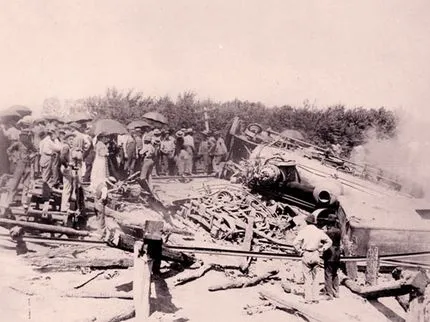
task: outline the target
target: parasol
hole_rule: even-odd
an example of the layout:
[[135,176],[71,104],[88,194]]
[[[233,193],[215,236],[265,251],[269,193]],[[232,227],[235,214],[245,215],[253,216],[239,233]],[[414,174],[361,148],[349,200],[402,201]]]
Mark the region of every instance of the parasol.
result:
[[89,113],[85,112],[79,112],[75,114],[73,114],[67,117],[66,123],[70,123],[75,122],[77,123],[90,121],[94,119],[93,118]]
[[42,115],[41,119],[43,119],[47,121],[56,121],[62,123],[64,123],[64,121],[60,116],[54,115],[50,114],[52,115]]
[[14,111],[2,110],[4,111],[0,111],[0,120],[4,122],[10,122],[10,121],[14,122],[18,121],[21,117],[21,115]]
[[127,128],[131,130],[136,128],[149,127],[150,127],[150,124],[147,122],[143,120],[138,120],[136,121],[132,121],[132,122],[128,124]]
[[149,112],[145,114],[144,113],[143,118],[149,120],[163,124],[168,124],[167,119],[166,117],[161,114],[157,112]]
[[25,116],[30,115],[32,114],[32,110],[29,108],[25,106],[21,105],[13,105],[6,110],[8,111],[15,112],[21,116],[21,117]]
[[112,119],[102,119],[93,123],[92,128],[92,132],[96,135],[103,134],[107,135],[116,134],[124,134],[128,133],[126,127],[117,121]]

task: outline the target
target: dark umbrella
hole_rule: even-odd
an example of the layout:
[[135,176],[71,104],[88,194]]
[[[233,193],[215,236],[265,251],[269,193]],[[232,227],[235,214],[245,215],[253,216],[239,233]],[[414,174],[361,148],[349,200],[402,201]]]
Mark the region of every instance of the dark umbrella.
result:
[[115,120],[109,119],[102,119],[93,123],[92,130],[92,132],[96,135],[103,134],[107,135],[116,134],[124,134],[128,133],[127,128],[122,124]]
[[30,115],[32,114],[32,110],[29,108],[25,106],[21,105],[13,105],[6,110],[10,111],[15,112],[21,116],[23,117],[24,116]]
[[149,120],[163,124],[168,124],[167,119],[166,117],[161,114],[157,112],[149,112],[145,114],[144,113],[143,118]]
[[0,111],[0,120],[3,122],[14,122],[18,121],[21,117],[21,115],[14,111],[2,110],[4,111]]
[[136,128],[149,127],[150,127],[150,124],[147,122],[143,120],[136,120],[138,121],[133,121],[127,125],[127,128],[131,130]]

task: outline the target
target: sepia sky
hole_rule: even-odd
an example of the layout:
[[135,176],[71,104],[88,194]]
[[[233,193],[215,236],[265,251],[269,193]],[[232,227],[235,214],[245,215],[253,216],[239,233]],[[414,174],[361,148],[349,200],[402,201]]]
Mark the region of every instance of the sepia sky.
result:
[[126,89],[133,88],[148,95],[158,96],[168,94],[174,98],[186,89],[196,92],[201,99],[228,100],[236,98],[262,102],[269,105],[300,104],[306,99],[321,106],[339,103],[354,106],[404,108],[419,114],[425,111],[430,100],[430,1],[417,1],[392,0],[330,1],[256,1],[212,0],[130,1],[92,0],[74,1],[15,1],[1,0],[0,23],[0,78],[1,82],[0,107],[18,104],[40,106],[44,98],[54,96],[65,99],[101,94],[110,86]]

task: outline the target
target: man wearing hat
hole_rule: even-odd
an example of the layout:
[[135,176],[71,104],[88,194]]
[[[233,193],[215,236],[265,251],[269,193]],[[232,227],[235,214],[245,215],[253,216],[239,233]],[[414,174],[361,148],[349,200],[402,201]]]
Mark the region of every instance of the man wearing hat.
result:
[[154,165],[154,157],[155,152],[154,147],[152,143],[152,138],[149,136],[144,136],[143,141],[143,146],[140,152],[140,155],[142,159],[142,166],[140,175],[140,179],[145,179],[149,185],[152,172]]
[[339,297],[339,285],[338,270],[340,266],[341,244],[341,231],[338,227],[337,216],[333,214],[329,214],[327,218],[326,233],[332,241],[332,246],[325,251],[323,255],[324,263],[325,292],[328,300]]
[[57,187],[62,181],[62,176],[60,170],[60,155],[62,150],[64,146],[64,138],[66,134],[65,130],[63,129],[59,129],[55,132],[57,132],[58,143],[62,146],[60,151],[56,151],[52,153],[52,160],[51,164],[52,170],[52,182],[54,187]]
[[6,152],[11,156],[11,160],[15,165],[15,169],[12,177],[8,182],[6,186],[7,191],[6,194],[6,198],[2,200],[2,204],[0,206],[0,212],[4,212],[11,204],[17,191],[19,185],[21,182],[23,187],[22,194],[22,203],[24,207],[28,207],[29,200],[28,199],[28,192],[32,178],[33,171],[32,170],[33,162],[37,153],[37,152],[32,142],[32,132],[28,130],[22,130],[19,136],[19,140],[11,145]]
[[204,169],[205,174],[209,174],[212,172],[211,165],[211,160],[209,154],[209,149],[210,151],[208,137],[208,132],[204,131],[202,133],[203,137],[200,143],[198,153],[198,157],[202,159],[203,163]]
[[60,171],[62,175],[63,179],[63,186],[61,202],[61,211],[67,212],[70,207],[70,201],[73,189],[72,185],[73,177],[73,170],[72,149],[75,154],[79,151],[81,154],[81,162],[82,160],[82,152],[78,150],[74,149],[73,145],[76,134],[72,132],[70,132],[65,135],[62,149],[60,153]]
[[57,153],[61,151],[62,147],[53,128],[47,127],[47,134],[45,138],[39,143],[39,151],[40,157],[39,164],[41,171],[42,181],[52,188],[53,186],[52,168],[53,158],[54,153]]
[[157,128],[153,130],[151,141],[151,142],[154,148],[154,165],[156,172],[157,176],[161,175],[162,170],[161,169],[161,151],[160,153],[161,136],[162,132]]
[[184,135],[184,142],[185,148],[188,153],[190,157],[186,160],[185,169],[185,174],[189,175],[193,172],[194,168],[194,162],[195,147],[193,133],[193,128],[189,128],[185,130]]
[[75,140],[74,138],[73,148],[82,151],[82,155],[83,163],[85,166],[85,170],[81,177],[84,182],[89,182],[91,177],[92,167],[94,162],[95,156],[95,151],[92,140],[91,136],[87,134],[88,128],[85,123],[71,123],[70,125],[74,130]]
[[296,250],[302,257],[302,268],[304,277],[305,297],[305,303],[309,304],[312,303],[318,303],[317,297],[319,293],[318,288],[319,284],[316,278],[318,268],[321,263],[320,255],[332,246],[332,241],[326,233],[316,227],[315,215],[309,215],[306,219],[307,225],[299,231],[293,245]]
[[180,130],[176,133],[175,152],[175,157],[177,166],[178,174],[179,176],[183,176],[185,174],[186,166],[187,161],[190,156],[186,149],[184,142],[184,132]]
[[227,154],[227,148],[225,144],[225,142],[221,134],[221,132],[217,131],[219,132],[215,132],[215,138],[216,140],[215,145],[213,148],[213,169],[215,173],[219,176],[220,175],[224,165],[224,160]]

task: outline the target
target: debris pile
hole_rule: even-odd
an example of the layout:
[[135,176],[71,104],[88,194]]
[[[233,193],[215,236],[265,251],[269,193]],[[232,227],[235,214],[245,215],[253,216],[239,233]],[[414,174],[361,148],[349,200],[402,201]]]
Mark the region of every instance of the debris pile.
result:
[[295,235],[294,227],[301,221],[297,218],[304,218],[307,214],[307,212],[297,207],[270,200],[264,201],[263,197],[252,193],[244,187],[230,185],[216,189],[216,191],[209,191],[201,197],[189,200],[181,205],[180,209],[177,214],[196,222],[209,232],[213,238],[232,242],[238,244],[244,243],[247,227],[250,226],[253,233],[253,244],[260,250],[264,250],[269,249],[273,250],[292,251],[291,243]]

